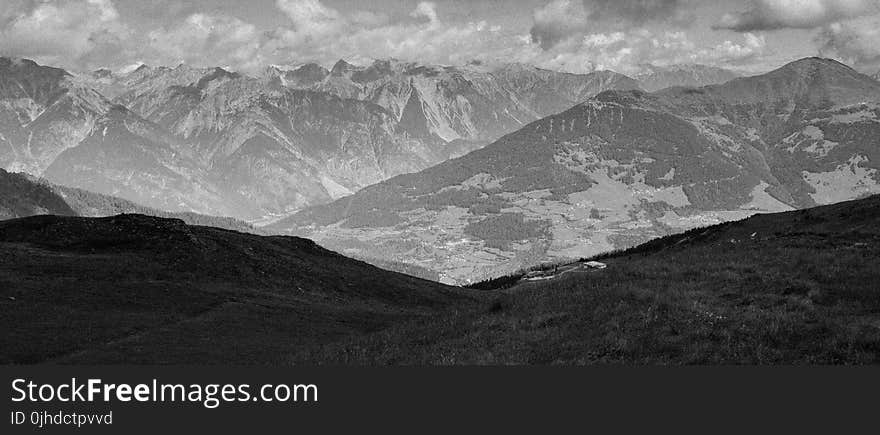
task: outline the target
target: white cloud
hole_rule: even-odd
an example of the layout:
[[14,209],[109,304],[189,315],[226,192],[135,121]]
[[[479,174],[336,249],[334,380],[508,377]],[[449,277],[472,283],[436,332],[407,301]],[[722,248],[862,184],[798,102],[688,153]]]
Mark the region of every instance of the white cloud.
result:
[[385,14],[366,11],[355,11],[348,17],[352,24],[359,27],[376,27],[388,24],[390,18]]
[[650,23],[661,23],[670,28],[679,28],[690,24],[694,18],[690,10],[684,7],[687,2],[683,0],[554,0],[533,12],[533,23],[530,32],[532,42],[536,43],[546,50],[568,39],[582,36],[588,32],[602,28],[639,30],[641,26]]
[[120,22],[118,13],[111,0],[60,0],[52,1],[16,3],[14,8],[0,10],[4,15],[0,19],[3,26],[0,30],[0,52],[7,55],[35,57],[47,62],[54,62],[71,59],[77,64],[82,64],[87,58],[98,54],[109,55],[121,53],[130,34],[130,30]]
[[430,23],[438,23],[438,16],[436,10],[436,3],[432,2],[423,1],[418,4],[415,10],[412,11],[410,15],[416,18],[420,18],[422,17],[427,18]]
[[312,37],[317,37],[326,35],[340,31],[345,26],[346,22],[341,13],[336,10],[326,6],[318,0],[277,0],[276,4],[290,19],[293,25],[293,31],[299,33]]
[[579,38],[565,40],[547,51],[532,45],[530,50],[522,47],[510,53],[508,57],[524,63],[531,63],[546,68],[574,72],[585,72],[608,69],[627,74],[634,74],[642,70],[644,64],[652,64],[660,66],[683,63],[696,63],[720,66],[728,66],[738,65],[762,57],[766,50],[766,42],[763,36],[744,34],[739,41],[727,40],[713,46],[701,47],[689,38],[685,31],[667,31],[656,33],[643,28],[626,32],[592,33]]
[[[554,0],[533,13],[535,25],[529,32],[477,18],[472,22],[450,22],[444,19],[443,3],[421,2],[394,21],[382,13],[335,9],[320,0],[273,0],[285,22],[275,28],[260,28],[239,18],[219,13],[191,12],[178,21],[141,32],[134,32],[125,26],[111,0],[11,0],[15,7],[0,7],[0,52],[31,57],[61,66],[93,69],[104,66],[122,68],[136,61],[152,64],[172,65],[182,62],[199,66],[226,66],[248,73],[257,73],[267,64],[286,64],[315,61],[329,66],[339,59],[395,58],[429,63],[463,64],[475,59],[487,62],[513,61],[572,72],[612,69],[625,73],[636,73],[642,64],[705,63],[721,66],[740,65],[765,55],[766,43],[763,37],[748,33],[709,46],[691,38],[689,31],[674,26],[663,32],[656,27],[616,26],[608,32],[584,25],[597,10],[634,20],[648,20],[644,13],[651,10],[668,19],[676,15],[681,2],[664,0],[620,6],[594,0]],[[854,37],[845,37],[842,29],[837,39],[858,40]],[[589,3],[594,10],[584,8]]]
[[[689,38],[685,31],[658,32],[638,27],[626,31],[590,32],[577,24],[585,21],[587,13],[581,0],[556,0],[534,12],[535,21],[548,23],[548,33],[536,37],[534,27],[528,35],[512,35],[483,21],[459,24],[446,23],[434,3],[420,3],[410,14],[422,21],[374,25],[357,23],[341,14],[329,14],[347,22],[333,37],[320,40],[297,38],[297,31],[279,30],[263,50],[267,58],[275,58],[274,62],[314,60],[330,65],[337,58],[355,59],[392,57],[431,63],[462,64],[472,60],[522,62],[546,68],[575,72],[587,72],[599,69],[610,69],[625,73],[636,73],[644,64],[703,63],[721,66],[738,65],[764,55],[767,43],[763,37],[749,34],[708,47],[701,47]],[[533,43],[538,37],[540,44]]]
[[725,14],[715,28],[746,32],[792,28],[811,29],[827,25],[832,23],[865,15],[876,14],[880,9],[880,1],[876,0],[752,0],[750,7],[744,12]]
[[536,9],[533,14],[534,23],[530,32],[532,42],[538,43],[542,48],[547,49],[551,48],[560,42],[566,39],[582,33],[586,30],[587,14],[582,2],[575,0],[554,0],[543,7]]
[[751,33],[747,33],[743,35],[743,42],[739,43],[728,40],[709,48],[704,48],[696,50],[690,57],[694,63],[701,63],[731,65],[739,64],[745,61],[751,60],[763,54],[766,48],[766,38],[762,35],[758,35]]
[[208,66],[203,64],[209,61],[212,66],[223,65],[234,65],[239,68],[249,69],[258,68],[263,59],[260,53],[260,35],[255,26],[233,17],[217,16],[198,13],[189,16],[181,23],[170,28],[155,30],[148,34],[149,59],[153,62],[166,64],[182,62],[195,65]]
[[490,25],[485,21],[455,24],[444,22],[436,4],[432,2],[421,2],[408,14],[416,20],[389,23],[386,16],[357,14],[345,15],[314,0],[309,0],[310,10],[320,10],[323,17],[333,17],[324,21],[336,24],[321,27],[322,37],[315,38],[316,31],[305,33],[296,24],[291,28],[284,27],[271,32],[263,47],[264,56],[276,63],[304,61],[315,61],[329,65],[339,58],[354,59],[385,58],[416,59],[423,62],[436,63],[463,63],[510,42],[500,31],[500,27]]
[[816,41],[823,55],[836,57],[859,68],[873,72],[880,68],[880,17],[866,17],[841,23],[834,23],[825,27],[817,34]]
[[615,32],[608,34],[592,34],[584,37],[583,42],[585,46],[596,48],[606,47],[626,41],[626,35],[622,32]]

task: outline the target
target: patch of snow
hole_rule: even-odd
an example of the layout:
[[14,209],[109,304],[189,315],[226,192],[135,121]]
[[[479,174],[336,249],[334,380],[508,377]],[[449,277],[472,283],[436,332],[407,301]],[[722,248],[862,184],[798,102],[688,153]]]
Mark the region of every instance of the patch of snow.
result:
[[121,68],[116,72],[121,75],[126,75],[133,72],[145,64],[141,62],[137,62]]
[[353,192],[338,183],[325,175],[322,175],[320,180],[324,188],[331,197],[331,198],[335,200],[345,196],[351,195]]

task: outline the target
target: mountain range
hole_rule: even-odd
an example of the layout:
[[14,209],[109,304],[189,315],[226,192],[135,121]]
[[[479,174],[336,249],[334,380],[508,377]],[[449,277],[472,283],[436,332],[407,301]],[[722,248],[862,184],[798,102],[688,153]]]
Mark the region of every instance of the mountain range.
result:
[[64,70],[41,66],[31,61],[0,58],[0,166],[13,172],[26,172],[60,184],[118,196],[160,209],[175,211],[200,211],[213,210],[222,215],[238,215],[235,205],[225,200],[217,187],[209,181],[207,172],[198,166],[193,155],[187,153],[180,140],[157,125],[144,119],[123,106],[114,103]]
[[647,67],[637,80],[610,71],[571,75],[518,64],[435,66],[385,59],[360,67],[341,60],[329,70],[315,63],[294,67],[270,66],[257,78],[219,68],[142,66],[125,74],[103,70],[77,75],[29,61],[0,58],[0,167],[41,176],[51,184],[121,198],[150,210],[225,216],[269,225],[265,231],[308,236],[331,248],[377,264],[408,265],[422,276],[439,276],[447,283],[465,283],[547,261],[588,256],[698,226],[742,217],[758,212],[779,211],[841,201],[877,191],[877,81],[834,61],[810,57],[758,76],[740,77],[729,71],[698,65]]
[[145,66],[120,74],[105,69],[78,75],[23,59],[2,58],[0,66],[0,167],[13,171],[23,171],[59,184],[120,197],[157,209],[195,212],[268,222],[311,205],[327,203],[399,174],[416,172],[481,147],[533,121],[565,110],[609,89],[627,90],[728,79],[728,75],[708,67],[652,68],[642,82],[610,71],[579,74],[561,73],[518,64],[489,66],[473,63],[460,67],[431,65],[380,59],[367,66],[356,66],[341,60],[329,70],[314,63],[291,68],[271,65],[257,78],[219,68]]
[[427,66],[416,63],[391,60],[379,60],[366,67],[358,67],[341,60],[330,71],[316,64],[307,64],[294,69],[285,70],[278,67],[268,67],[266,74],[270,81],[290,88],[320,91],[343,97],[372,102],[388,110],[395,120],[447,142],[462,141],[484,142],[493,140],[520,127],[526,123],[566,109],[608,89],[639,89],[639,83],[629,77],[609,71],[581,74],[560,73],[519,64],[508,64],[491,68],[472,64],[465,67]]
[[414,174],[401,175],[326,205],[310,207],[266,229],[309,237],[330,248],[352,255],[392,259],[439,271],[446,282],[465,283],[539,263],[590,256],[610,250],[623,249],[663,235],[764,212],[776,212],[838,202],[880,192],[880,111],[880,83],[828,58],[806,58],[765,74],[697,88],[675,87],[652,93],[641,91],[607,91],[564,112],[535,121],[481,149]]
[[123,75],[106,70],[77,75],[26,60],[3,58],[0,63],[0,167],[43,177],[51,182],[120,197],[155,208],[173,211],[190,211],[255,220],[281,216],[310,205],[325,203],[393,176],[417,171],[473,150],[532,121],[565,109],[606,89],[635,89],[639,85],[628,77],[607,71],[581,75],[557,73],[517,64],[493,68],[428,66],[392,61],[378,61],[367,67],[356,67],[341,61],[330,71],[313,64],[288,71],[270,67],[262,77],[252,77],[218,68],[142,66]]

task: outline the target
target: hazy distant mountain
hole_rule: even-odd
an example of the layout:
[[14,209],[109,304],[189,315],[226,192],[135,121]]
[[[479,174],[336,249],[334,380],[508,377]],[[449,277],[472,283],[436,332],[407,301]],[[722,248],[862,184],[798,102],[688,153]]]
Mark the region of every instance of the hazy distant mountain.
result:
[[173,211],[197,211],[203,213],[240,216],[248,209],[239,202],[230,201],[211,179],[210,174],[199,165],[197,158],[183,142],[160,127],[143,119],[121,106],[114,106],[92,124],[90,129],[77,145],[67,149],[56,157],[41,175],[47,179],[56,183],[121,197],[156,208]]
[[552,259],[584,257],[612,249],[625,248],[657,236],[754,214],[836,202],[880,191],[880,83],[835,61],[813,58],[798,61],[767,74],[700,88],[674,88],[656,93],[610,91],[562,113],[542,119],[482,149],[415,174],[403,175],[367,188],[350,197],[299,212],[270,229],[306,235],[327,246],[356,255],[406,261],[443,272],[448,280],[461,282]]
[[59,185],[21,173],[10,173],[0,168],[0,220],[48,214],[66,216],[103,217],[121,214],[141,214],[159,217],[180,219],[188,224],[210,226],[243,232],[260,233],[257,229],[247,223],[228,217],[218,217],[189,212],[170,212],[140,205],[124,199]]
[[741,76],[726,69],[696,64],[683,64],[664,67],[646,65],[643,72],[635,76],[642,88],[650,92],[675,86],[692,87],[697,87],[716,84],[721,84]]
[[74,216],[76,214],[64,200],[46,184],[40,183],[25,174],[11,173],[0,168],[0,220],[46,214]]

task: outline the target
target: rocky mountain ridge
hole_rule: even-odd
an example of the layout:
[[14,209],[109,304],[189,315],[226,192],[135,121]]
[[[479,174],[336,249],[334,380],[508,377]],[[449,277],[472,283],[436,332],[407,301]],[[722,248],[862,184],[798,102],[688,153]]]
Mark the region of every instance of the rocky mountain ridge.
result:
[[415,174],[401,175],[330,204],[303,210],[269,229],[303,235],[350,255],[372,256],[410,262],[443,273],[448,282],[463,283],[547,261],[587,257],[606,251],[625,248],[663,235],[764,212],[775,212],[832,203],[880,192],[880,84],[840,63],[828,59],[809,58],[792,63],[770,73],[699,88],[671,88],[652,94],[639,91],[607,91],[576,107],[532,123],[486,147]]
[[588,76],[567,75],[520,66],[510,66],[495,76],[471,70],[381,60],[364,69],[340,61],[331,71],[309,64],[291,72],[256,78],[218,68],[154,67],[143,65],[125,74],[102,70],[80,75],[26,61],[4,59],[0,71],[0,150],[0,167],[46,177],[53,182],[116,196],[161,209],[225,215],[254,220],[283,216],[310,205],[325,203],[396,175],[418,171],[475,149],[542,116],[562,110],[601,91],[617,87],[628,89],[638,87],[631,79],[610,72]]
[[638,83],[628,77],[608,71],[585,74],[573,74],[554,72],[524,65],[508,64],[493,68],[439,66],[389,60],[376,60],[370,66],[359,67],[340,60],[330,71],[316,64],[307,64],[294,69],[282,69],[276,66],[270,67],[264,72],[269,81],[286,87],[326,92],[343,97],[373,102],[389,110],[397,121],[406,124],[420,124],[425,134],[434,135],[447,142],[458,141],[491,141],[529,122],[566,109],[608,89],[638,89]]

